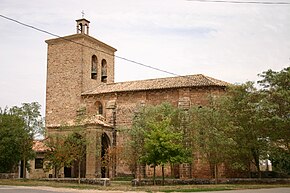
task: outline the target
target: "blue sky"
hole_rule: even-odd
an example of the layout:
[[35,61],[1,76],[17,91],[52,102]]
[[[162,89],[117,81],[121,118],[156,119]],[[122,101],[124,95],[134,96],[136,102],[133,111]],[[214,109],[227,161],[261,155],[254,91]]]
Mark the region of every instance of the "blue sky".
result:
[[[240,83],[251,80],[257,80],[257,74],[268,69],[279,70],[290,65],[290,5],[229,4],[225,3],[206,3],[176,0],[105,0],[85,0],[81,1],[71,0],[52,0],[48,1],[40,0],[21,1],[17,0],[0,0],[0,14],[7,16],[62,36],[75,34],[75,20],[81,18],[81,11],[85,10],[85,16],[90,22],[90,35],[116,48],[116,55],[120,56],[175,73],[180,75],[197,74],[202,74],[233,83]],[[0,92],[0,107],[18,105],[24,102],[38,101],[42,104],[44,113],[45,99],[45,93],[47,49],[45,40],[54,37],[30,29],[0,18]],[[116,58],[116,68],[115,73],[116,81],[121,81],[165,77],[170,75],[142,67]]]

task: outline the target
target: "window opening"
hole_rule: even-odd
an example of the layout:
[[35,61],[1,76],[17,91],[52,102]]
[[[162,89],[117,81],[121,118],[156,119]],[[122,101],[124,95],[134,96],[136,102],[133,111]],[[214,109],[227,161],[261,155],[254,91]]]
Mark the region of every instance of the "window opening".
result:
[[91,79],[95,79],[96,81],[97,77],[97,58],[94,54],[92,57],[91,64]]
[[35,161],[35,169],[43,169],[43,158],[36,158]]
[[102,115],[103,113],[103,107],[101,102],[98,101],[94,104],[96,104],[97,111],[97,115],[98,114]]
[[102,62],[101,77],[101,81],[105,83],[107,82],[107,63],[105,59],[103,59]]

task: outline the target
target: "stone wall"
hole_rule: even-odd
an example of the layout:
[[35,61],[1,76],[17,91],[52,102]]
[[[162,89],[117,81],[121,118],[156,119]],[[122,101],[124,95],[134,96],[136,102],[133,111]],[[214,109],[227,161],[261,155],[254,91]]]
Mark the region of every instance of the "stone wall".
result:
[[[115,110],[116,116],[116,128],[118,129],[117,138],[117,146],[122,147],[129,138],[121,131],[124,129],[130,129],[134,115],[142,105],[157,105],[166,102],[170,102],[173,106],[187,109],[191,106],[203,106],[207,105],[210,96],[216,96],[224,93],[224,89],[220,87],[198,87],[194,88],[189,88],[167,89],[157,90],[137,91],[133,92],[133,91],[114,93],[103,94],[83,97],[83,102],[86,106],[88,117],[96,113],[95,108],[96,101],[101,102],[104,108],[103,111],[103,115],[108,123],[113,124],[113,113]],[[199,159],[196,159],[194,164],[186,165],[181,165],[179,172],[179,177],[183,178],[198,177],[211,177],[212,175],[209,164]],[[117,174],[126,176],[131,173],[128,167],[125,163],[121,162],[117,167]],[[147,177],[152,175],[153,169],[147,166],[146,173]],[[171,174],[170,166],[165,169],[166,176],[170,176]],[[161,169],[157,167],[157,175],[161,176]]]
[[19,174],[17,173],[0,173],[0,179],[14,179],[18,178]]
[[[107,62],[107,83],[111,83],[114,82],[114,57],[113,57],[115,49],[89,36],[81,34],[76,34],[63,38],[59,38],[46,41],[48,45],[47,68],[46,108],[46,123],[47,127],[54,125],[65,125],[70,121],[75,120],[78,111],[83,108],[81,97],[81,93],[94,88],[101,84],[105,84],[101,80],[101,62],[104,58]],[[97,79],[91,79],[91,68],[92,58],[93,54],[97,56],[98,65],[97,70]],[[73,42],[76,42],[87,46],[82,46]],[[104,52],[110,53],[110,55],[103,53]],[[91,49],[90,47],[94,48],[96,49]]]

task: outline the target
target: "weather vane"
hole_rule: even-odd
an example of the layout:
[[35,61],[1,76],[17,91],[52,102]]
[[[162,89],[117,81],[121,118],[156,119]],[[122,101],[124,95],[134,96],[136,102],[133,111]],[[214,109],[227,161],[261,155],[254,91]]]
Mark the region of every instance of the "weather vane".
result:
[[85,13],[83,9],[81,13],[82,13],[82,18],[84,18]]

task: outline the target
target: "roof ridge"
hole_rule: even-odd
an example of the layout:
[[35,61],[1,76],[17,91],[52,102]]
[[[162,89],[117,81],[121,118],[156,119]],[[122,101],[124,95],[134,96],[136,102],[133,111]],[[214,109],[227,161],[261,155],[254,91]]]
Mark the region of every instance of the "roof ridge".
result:
[[90,91],[86,91],[81,94],[84,95],[97,94],[115,92],[136,91],[160,89],[171,88],[192,87],[211,86],[221,86],[223,87],[229,85],[229,83],[210,77],[206,76],[202,74],[196,74],[194,75],[189,75],[181,76],[169,77],[150,79],[130,81],[119,82],[106,84],[102,84],[98,86]]
[[210,77],[207,76],[202,74],[203,77],[212,84],[218,84],[211,79],[215,79],[214,78]]
[[125,83],[136,82],[148,81],[159,80],[169,79],[178,78],[186,78],[196,76],[201,76],[199,75],[205,76],[202,74],[195,74],[191,75],[187,75],[173,76],[168,77],[156,78],[145,79],[139,80],[132,80],[120,82],[109,83],[105,85],[112,85]]

